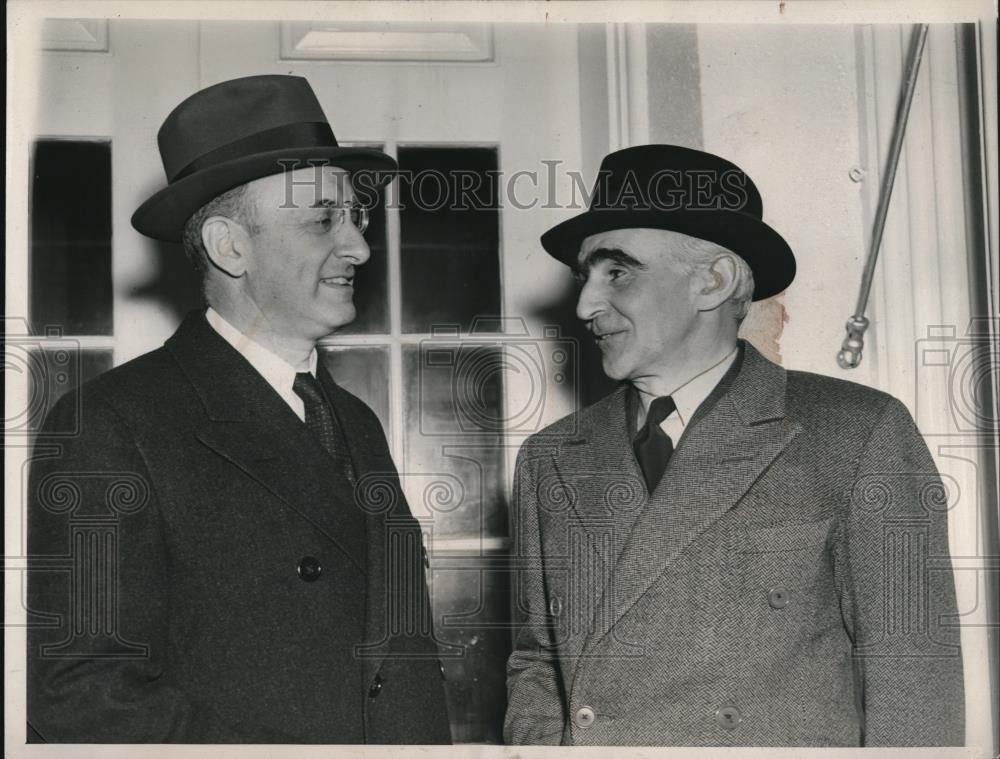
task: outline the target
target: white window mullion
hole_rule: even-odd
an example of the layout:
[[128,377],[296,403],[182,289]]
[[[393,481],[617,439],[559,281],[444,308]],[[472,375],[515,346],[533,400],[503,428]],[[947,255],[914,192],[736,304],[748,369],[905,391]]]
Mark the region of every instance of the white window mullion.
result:
[[[398,197],[398,186],[391,185],[386,194],[386,242],[388,281],[388,301],[390,321],[389,366],[389,408],[392,421],[390,435],[390,446],[394,458],[400,468],[405,468],[403,427],[404,425],[402,339],[401,311],[402,297],[401,266],[401,230]],[[390,138],[384,145],[384,151],[398,160],[398,144]]]

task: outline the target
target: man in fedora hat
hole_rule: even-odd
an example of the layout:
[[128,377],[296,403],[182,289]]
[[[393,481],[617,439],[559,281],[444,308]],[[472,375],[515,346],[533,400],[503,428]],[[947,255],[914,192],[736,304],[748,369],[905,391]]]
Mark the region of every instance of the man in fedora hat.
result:
[[847,382],[781,368],[736,335],[750,302],[779,294],[795,277],[795,256],[781,236],[762,221],[761,196],[740,167],[713,155],[676,146],[648,145],[622,150],[605,157],[589,210],[553,228],[541,238],[545,250],[575,271],[580,287],[577,312],[600,346],[604,372],[623,383],[617,391],[530,438],[519,453],[512,513],[517,558],[526,566],[517,584],[517,604],[525,617],[508,668],[507,740],[512,743],[608,745],[961,745],[964,740],[963,673],[947,537],[947,499],[930,455],[903,404],[882,392]]
[[[340,147],[309,84],[301,77],[267,75],[227,81],[198,92],[171,111],[158,135],[168,185],[140,206],[131,220],[138,231],[160,240],[181,241],[202,273],[207,309],[190,314],[163,347],[118,367],[63,398],[51,412],[38,441],[49,457],[37,457],[31,472],[28,537],[31,560],[27,605],[36,619],[28,635],[28,723],[32,739],[57,742],[449,743],[450,737],[438,651],[430,627],[419,527],[409,513],[382,429],[371,409],[336,384],[317,358],[316,341],[354,319],[353,276],[370,255],[363,235],[367,217],[361,193],[388,181],[397,165],[382,152]],[[78,429],[69,440],[50,437],[52,430]]]

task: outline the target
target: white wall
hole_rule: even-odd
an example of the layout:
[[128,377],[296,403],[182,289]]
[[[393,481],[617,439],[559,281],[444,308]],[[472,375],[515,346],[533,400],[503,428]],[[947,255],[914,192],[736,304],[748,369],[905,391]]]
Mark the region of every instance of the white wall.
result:
[[[850,168],[859,165],[858,116],[853,26],[796,27],[703,25],[698,29],[704,149],[731,159],[748,172],[762,194],[765,220],[785,237],[797,256],[797,279],[782,297],[788,316],[779,342],[784,366],[838,376],[847,376],[835,364],[847,317],[853,312],[865,251],[860,186],[849,178]],[[870,360],[848,377],[871,385]]]

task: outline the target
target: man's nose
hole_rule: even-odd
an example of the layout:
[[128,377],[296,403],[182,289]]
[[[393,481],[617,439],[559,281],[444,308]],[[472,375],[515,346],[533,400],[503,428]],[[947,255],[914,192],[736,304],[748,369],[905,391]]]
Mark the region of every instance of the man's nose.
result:
[[599,315],[604,307],[604,300],[599,287],[593,280],[588,279],[584,284],[580,291],[576,310],[576,314],[578,318],[584,321],[591,321]]
[[345,225],[341,238],[338,242],[336,252],[339,257],[350,259],[354,265],[364,264],[370,257],[370,249],[361,231],[352,223],[348,220]]

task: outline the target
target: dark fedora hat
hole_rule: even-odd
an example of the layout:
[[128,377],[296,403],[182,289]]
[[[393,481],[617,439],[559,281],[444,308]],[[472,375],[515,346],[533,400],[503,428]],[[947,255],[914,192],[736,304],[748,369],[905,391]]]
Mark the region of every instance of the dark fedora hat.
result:
[[144,202],[132,216],[132,226],[144,235],[170,241],[180,241],[185,223],[203,205],[226,191],[256,179],[309,165],[332,164],[353,173],[365,170],[365,189],[373,189],[388,182],[398,166],[390,156],[373,149],[340,147],[316,97],[305,77],[278,75],[260,75],[226,81],[202,90],[183,101],[167,116],[157,136],[168,185]]
[[762,200],[757,188],[746,173],[733,163],[708,153],[674,145],[643,145],[620,150],[606,156],[602,163],[590,202],[589,210],[552,228],[541,237],[542,245],[550,255],[570,266],[575,265],[582,240],[595,233],[628,228],[649,228],[673,231],[716,243],[741,256],[753,272],[755,283],[753,301],[767,298],[782,292],[794,278],[796,267],[794,255],[786,241],[762,220]]

